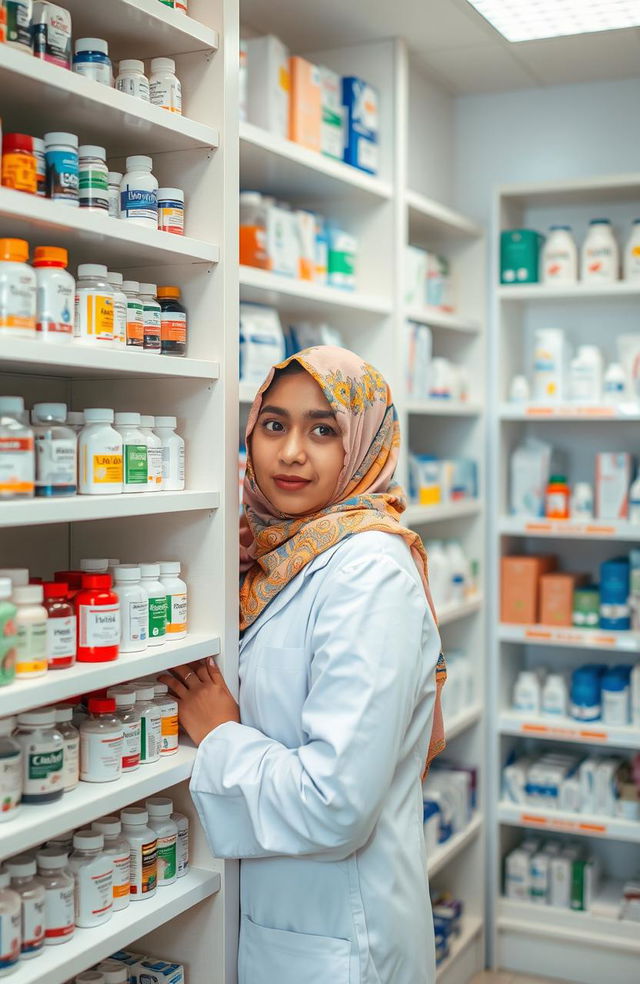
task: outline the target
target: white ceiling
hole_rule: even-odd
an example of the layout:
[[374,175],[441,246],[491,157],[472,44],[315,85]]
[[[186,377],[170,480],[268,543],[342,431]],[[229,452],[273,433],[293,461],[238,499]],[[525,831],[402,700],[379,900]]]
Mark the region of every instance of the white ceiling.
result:
[[512,44],[503,39],[465,0],[302,0],[241,0],[242,21],[261,33],[276,33],[298,53],[393,37],[405,37],[416,61],[426,73],[452,93],[487,92],[561,84],[640,77],[640,29],[629,29],[578,36]]

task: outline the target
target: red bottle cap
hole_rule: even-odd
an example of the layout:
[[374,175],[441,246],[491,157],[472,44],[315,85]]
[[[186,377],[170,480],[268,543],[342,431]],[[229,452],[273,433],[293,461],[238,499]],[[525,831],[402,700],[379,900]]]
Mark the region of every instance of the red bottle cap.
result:
[[29,581],[29,585],[34,584],[38,585],[39,584],[43,584],[43,578],[38,576],[30,576]]
[[33,138],[29,135],[18,133],[8,133],[3,136],[2,143],[3,154],[13,151],[24,151],[33,152]]
[[89,699],[88,704],[88,710],[90,714],[98,714],[111,712],[115,713],[116,707],[115,699],[111,698],[98,698],[94,697]]
[[77,590],[81,587],[82,579],[84,572],[77,570],[70,570],[66,571],[58,571],[54,573],[54,581],[66,583],[68,587],[74,590]]
[[108,574],[82,574],[82,588],[101,588],[107,590],[111,588],[112,582],[111,576]]
[[44,599],[55,598],[67,598],[69,593],[69,588],[67,583],[60,581],[56,581],[54,582],[45,582],[43,585],[43,595]]

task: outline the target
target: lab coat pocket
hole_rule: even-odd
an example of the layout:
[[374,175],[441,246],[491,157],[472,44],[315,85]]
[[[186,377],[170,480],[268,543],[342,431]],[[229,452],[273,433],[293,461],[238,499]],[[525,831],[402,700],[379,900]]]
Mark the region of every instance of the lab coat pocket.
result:
[[301,725],[301,712],[308,693],[308,660],[306,650],[302,647],[274,647],[268,646],[263,648],[257,657],[254,681],[255,691],[255,704],[259,718],[258,727],[266,734],[290,748],[298,747],[303,741]]
[[243,915],[239,954],[239,984],[322,984],[349,984],[351,943],[344,939],[299,933],[268,928],[254,922],[247,916]]

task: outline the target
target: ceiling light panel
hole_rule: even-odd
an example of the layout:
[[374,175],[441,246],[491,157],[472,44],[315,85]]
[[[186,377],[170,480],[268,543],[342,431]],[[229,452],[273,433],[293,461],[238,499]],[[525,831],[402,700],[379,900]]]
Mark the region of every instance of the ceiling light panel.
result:
[[519,42],[547,38],[622,29],[640,26],[640,0],[467,0],[490,24],[510,42]]

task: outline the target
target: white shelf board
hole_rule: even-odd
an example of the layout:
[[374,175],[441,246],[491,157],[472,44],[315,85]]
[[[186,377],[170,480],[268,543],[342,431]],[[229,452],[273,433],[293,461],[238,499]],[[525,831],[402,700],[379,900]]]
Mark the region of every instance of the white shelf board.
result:
[[160,492],[126,493],[118,495],[80,495],[63,498],[41,498],[18,500],[0,503],[0,527],[35,525],[72,522],[185,512],[197,510],[218,509],[221,497],[218,492],[184,490],[180,492]]
[[547,205],[591,204],[600,205],[610,202],[628,202],[640,197],[640,173],[632,173],[583,178],[577,178],[560,181],[529,183],[515,183],[502,186],[499,190],[501,198],[510,199],[513,204],[542,206]]
[[100,262],[116,269],[126,264],[139,266],[143,256],[145,264],[172,265],[183,263],[218,263],[219,249],[217,245],[187,237],[142,227],[131,222],[73,207],[57,202],[2,187],[0,191],[0,222],[5,235],[27,239],[31,246],[50,244],[53,236],[56,245],[68,248],[73,256],[83,262]]
[[551,286],[544,284],[526,284],[500,285],[497,289],[498,299],[502,301],[530,301],[585,300],[590,301],[599,299],[610,300],[617,298],[629,299],[640,296],[640,282],[630,282],[619,281],[605,285],[584,283],[579,282],[575,285]]
[[67,344],[48,344],[37,337],[33,339],[0,339],[0,367],[5,371],[51,376],[76,377],[95,379],[110,376],[144,376],[162,378],[184,378],[206,380],[217,380],[220,375],[220,363],[204,360],[154,355],[129,348],[110,348],[99,344],[87,345],[74,341]]
[[530,519],[519,517],[505,516],[499,519],[498,528],[499,532],[505,535],[550,538],[584,539],[628,541],[640,541],[640,525],[634,524],[624,521],[596,520],[582,521],[566,520]]
[[401,523],[412,527],[464,517],[477,515],[482,510],[482,501],[478,499],[461,501],[443,505],[429,506],[424,506],[417,504],[409,504],[401,518]]
[[405,196],[409,212],[409,221],[412,238],[419,237],[427,239],[450,239],[478,238],[483,235],[483,229],[475,223],[460,213],[430,198],[412,190],[407,190]]
[[640,634],[628,631],[617,632],[600,629],[583,629],[571,627],[557,627],[539,624],[526,625],[522,624],[501,623],[498,627],[498,639],[503,642],[593,650],[609,650],[628,653],[640,651]]
[[241,266],[239,270],[240,296],[241,300],[274,305],[284,312],[331,316],[326,308],[342,309],[346,311],[370,315],[388,315],[391,311],[391,299],[386,297],[364,294],[358,291],[351,291],[286,277],[253,267]]
[[149,154],[198,148],[216,148],[219,144],[219,130],[178,115],[60,67],[7,47],[3,49],[0,65],[0,91],[13,91],[16,95],[2,117],[6,129],[20,127],[22,132],[41,134],[50,127],[52,118],[61,130],[68,130],[80,135],[80,143],[97,144],[106,148],[108,158],[139,153],[141,146]]
[[434,877],[439,871],[463,850],[480,832],[483,822],[482,814],[476,813],[466,828],[438,846],[436,850],[428,859],[428,874],[430,878]]
[[254,401],[258,386],[251,383],[240,381],[239,386],[239,402],[243,404],[250,404]]
[[442,981],[445,975],[456,960],[478,936],[481,932],[483,927],[483,923],[481,918],[476,916],[463,916],[462,929],[460,936],[453,939],[450,945],[450,951],[449,955],[436,969],[436,982]]
[[43,953],[34,959],[20,962],[18,969],[11,976],[12,984],[62,984],[118,951],[129,946],[141,937],[158,928],[220,890],[221,876],[216,872],[197,868],[191,870],[174,884],[158,890],[153,898],[131,902],[127,908],[114,913],[107,923],[93,929],[76,929],[73,938],[62,945],[45,947]]
[[311,197],[315,203],[324,199],[339,200],[348,198],[351,203],[357,196],[364,196],[369,203],[384,202],[391,198],[393,189],[391,184],[356,168],[311,150],[290,140],[284,139],[250,123],[240,122],[240,174],[241,188],[260,191],[291,201],[308,201]]
[[[61,702],[77,695],[89,692],[99,686],[105,688],[152,674],[158,674],[172,667],[220,654],[220,637],[200,633],[190,633],[182,640],[160,646],[149,647],[143,652],[122,654],[114,661],[99,663],[77,663],[69,669],[50,671],[40,678],[17,680],[5,687],[0,688],[0,717],[14,715],[31,708]],[[0,823],[0,837],[3,828]]]
[[535,829],[544,834],[560,832],[589,837],[597,837],[634,843],[640,843],[640,822],[613,817],[584,814],[576,814],[565,811],[557,811],[501,801],[498,805],[498,819],[502,824]]
[[407,413],[413,415],[424,415],[460,417],[466,417],[479,416],[482,412],[482,405],[472,401],[461,401],[444,399],[440,400],[436,399],[410,400],[404,405]]
[[612,726],[600,721],[582,723],[570,718],[537,716],[510,710],[501,710],[498,719],[498,729],[501,734],[591,745],[613,746],[617,748],[629,748],[640,749],[640,728],[629,726]]
[[404,315],[407,320],[432,327],[469,334],[478,334],[482,329],[480,321],[468,318],[433,307],[411,307],[407,306],[404,310]]
[[500,898],[498,902],[497,927],[499,931],[508,931],[575,942],[586,947],[602,947],[616,952],[622,950],[640,954],[640,935],[638,922],[595,916],[588,912],[575,912],[567,909]]
[[460,604],[449,605],[439,608],[437,612],[439,626],[446,625],[471,615],[481,610],[483,603],[483,598],[480,594],[466,600]]
[[445,719],[445,736],[448,741],[452,740],[467,730],[479,721],[482,716],[482,706],[475,704],[470,706],[449,720]]
[[523,404],[502,403],[499,413],[500,419],[506,421],[551,422],[640,422],[640,406],[636,403],[626,403],[614,405],[583,405],[566,403],[553,405],[528,403]]
[[16,816],[0,825],[0,857],[7,857],[17,854],[74,829],[84,827],[99,817],[116,813],[128,805],[153,795],[191,777],[197,749],[189,743],[181,743],[178,752],[155,763],[142,765],[135,771],[124,774],[118,781],[98,783],[80,782],[76,789],[65,793],[58,802],[40,805],[23,805]]

